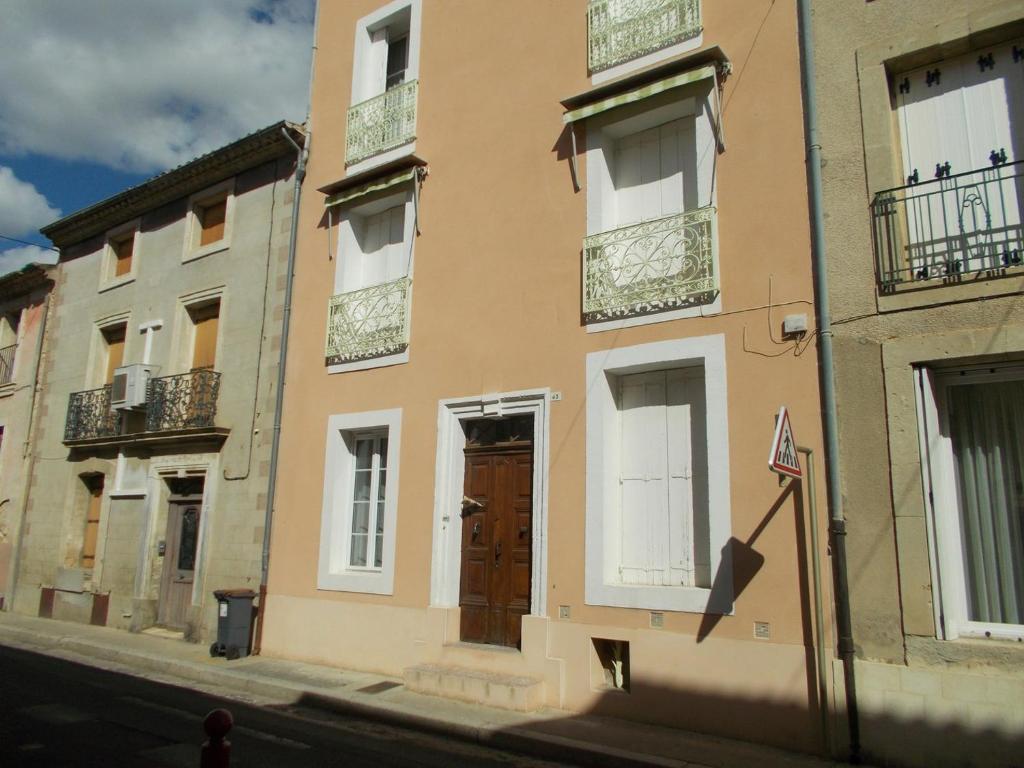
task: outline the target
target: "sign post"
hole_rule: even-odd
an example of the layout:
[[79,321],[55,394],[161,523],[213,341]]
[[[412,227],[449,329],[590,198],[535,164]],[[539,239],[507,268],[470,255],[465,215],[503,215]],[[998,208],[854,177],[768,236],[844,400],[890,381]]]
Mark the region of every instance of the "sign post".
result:
[[769,469],[778,474],[802,480],[803,475],[800,465],[798,451],[790,422],[787,408],[782,406],[778,414],[775,431],[769,456]]

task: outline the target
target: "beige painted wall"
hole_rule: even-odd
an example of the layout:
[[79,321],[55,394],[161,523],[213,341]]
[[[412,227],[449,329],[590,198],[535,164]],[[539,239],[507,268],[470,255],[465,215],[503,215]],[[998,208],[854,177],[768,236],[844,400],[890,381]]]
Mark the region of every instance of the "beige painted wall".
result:
[[[218,588],[258,587],[259,582],[284,287],[293,196],[292,157],[284,157],[237,175],[230,247],[183,263],[187,203],[184,198],[143,215],[135,249],[136,273],[134,281],[101,291],[102,238],[95,238],[70,249],[60,264],[59,299],[51,328],[54,340],[45,370],[40,431],[14,610],[31,614],[38,610],[40,587],[54,585],[62,568],[76,568],[85,528],[81,473],[100,472],[106,476],[96,568],[88,590],[110,594],[109,625],[138,630],[154,623],[162,561],[157,543],[165,538],[166,486],[155,475],[162,468],[192,466],[207,471],[199,590],[189,616],[189,637],[208,641],[216,632],[216,602],[210,592]],[[69,394],[97,386],[102,354],[96,322],[119,313],[129,313],[124,363],[142,362],[145,338],[138,325],[157,319],[164,323],[154,334],[151,358],[162,376],[187,371],[192,361],[179,350],[188,346],[182,297],[222,288],[217,370],[222,373],[215,424],[231,430],[224,447],[171,445],[160,448],[127,446],[125,452],[128,474],[143,479],[114,497],[117,450],[111,449],[68,451],[63,442]]]
[[[1017,2],[908,0],[900,3],[850,3],[828,0],[815,3],[815,51],[818,75],[830,292],[834,329],[844,512],[847,522],[854,638],[859,658],[879,663],[857,665],[863,679],[864,742],[869,754],[895,764],[1008,765],[1024,734],[1024,702],[1019,695],[957,677],[970,671],[1021,677],[1024,649],[1017,643],[979,640],[937,641],[933,585],[922,483],[913,365],[977,360],[1018,360],[1024,353],[1024,274],[1018,272],[1000,279],[879,296],[876,289],[869,205],[875,192],[902,184],[888,74],[1021,35],[1024,13]],[[1002,707],[1004,726],[993,731],[989,709]],[[898,682],[909,674],[921,689],[902,690]],[[949,693],[963,682],[963,695]]]
[[[314,190],[344,176],[344,132],[356,21],[381,5],[373,0],[322,4],[313,96],[313,147],[302,205],[264,652],[398,674],[408,665],[436,660],[480,668],[506,664],[546,680],[548,704],[579,712],[590,709],[810,749],[818,746],[809,699],[809,609],[802,593],[795,504],[765,467],[775,413],[789,404],[798,440],[816,449],[821,473],[816,345],[775,344],[788,311],[813,315],[794,1],[738,0],[705,3],[704,45],[720,44],[736,68],[725,87],[727,151],[718,158],[717,188],[723,313],[589,335],[580,322],[581,240],[585,233],[586,192],[573,193],[560,100],[587,88],[585,2],[490,3],[424,0],[416,154],[429,162],[430,174],[422,186],[409,363],[392,367],[329,375],[324,368],[324,331],[336,264],[329,260],[322,195]],[[663,630],[650,630],[648,612],[584,604],[586,354],[655,341],[714,334],[725,335],[732,535],[743,541],[764,524],[754,547],[766,557],[764,566],[703,643],[694,642],[703,616],[667,612]],[[519,660],[505,662],[458,647],[457,614],[429,607],[439,399],[545,387],[563,396],[551,404],[547,583],[532,586],[547,591],[548,617],[534,617]],[[383,596],[316,590],[328,414],[403,408],[394,595]],[[592,688],[589,667],[591,636],[630,640],[632,672],[641,687],[620,703]],[[771,623],[771,641],[752,640],[754,621]],[[559,605],[570,607],[570,620],[557,619]]]

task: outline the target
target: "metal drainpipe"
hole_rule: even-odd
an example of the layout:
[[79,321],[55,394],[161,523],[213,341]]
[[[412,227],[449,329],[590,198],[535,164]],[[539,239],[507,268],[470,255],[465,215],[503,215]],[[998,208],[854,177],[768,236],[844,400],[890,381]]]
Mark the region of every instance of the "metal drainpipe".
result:
[[856,764],[860,762],[860,735],[854,669],[854,656],[846,548],[846,523],[843,517],[839,467],[838,429],[834,381],[834,369],[824,233],[821,170],[821,148],[818,138],[818,122],[813,38],[810,0],[798,0],[800,53],[806,136],[813,265],[820,340],[820,370],[826,450],[827,480],[830,510],[830,539],[832,551],[838,652],[843,664],[849,735],[849,761]]
[[304,176],[311,135],[307,128],[302,148],[289,136],[287,127],[282,127],[282,134],[296,150],[298,157],[295,173],[293,205],[282,324],[282,331],[276,394],[264,531],[261,559],[261,578],[259,588],[259,609],[257,613],[253,647],[254,656],[260,654],[268,577],[270,541],[274,505],[285,377],[285,369],[287,357],[297,232],[301,187]]

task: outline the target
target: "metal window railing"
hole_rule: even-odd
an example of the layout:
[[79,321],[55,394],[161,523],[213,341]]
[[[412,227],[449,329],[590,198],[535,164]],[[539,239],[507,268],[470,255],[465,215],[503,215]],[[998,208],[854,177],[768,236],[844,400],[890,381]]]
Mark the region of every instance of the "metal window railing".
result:
[[1024,161],[994,166],[882,191],[876,194],[872,203],[873,237],[879,287],[884,293],[904,284],[937,284],[961,282],[973,275],[997,275],[1024,262],[1024,239],[1022,207],[1024,203]]
[[145,428],[148,432],[179,430],[214,426],[221,374],[211,369],[198,369],[187,373],[150,379],[148,385]]
[[409,338],[409,301],[411,281],[407,276],[394,281],[333,296],[329,304],[326,355],[327,364],[343,363],[395,354],[406,350]]
[[416,124],[418,80],[414,80],[387,90],[382,94],[350,107],[347,116],[346,141],[346,163],[350,165],[364,159],[410,142],[416,137]]
[[718,289],[714,260],[715,207],[706,207],[586,237],[583,248],[584,274],[583,316],[587,323],[618,319],[705,304],[712,300]]
[[108,385],[97,389],[72,393],[69,398],[64,437],[65,441],[79,440],[113,436],[119,434],[120,424],[120,415],[111,410],[110,397],[112,388]]
[[0,348],[0,386],[11,382],[13,378],[14,364],[17,345],[15,344]]
[[590,0],[588,7],[588,65],[592,72],[600,71],[696,36],[702,31],[700,0]]

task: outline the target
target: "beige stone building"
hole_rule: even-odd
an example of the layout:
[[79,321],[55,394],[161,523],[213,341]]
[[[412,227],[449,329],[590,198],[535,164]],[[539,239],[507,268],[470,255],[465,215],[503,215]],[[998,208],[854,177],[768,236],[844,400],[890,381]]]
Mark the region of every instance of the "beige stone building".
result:
[[410,689],[518,709],[551,708],[559,716],[593,712],[815,751],[823,749],[822,716],[831,692],[828,629],[817,644],[815,597],[829,604],[828,574],[814,584],[810,511],[825,506],[796,482],[783,486],[767,467],[776,414],[786,404],[798,442],[813,449],[819,489],[824,488],[795,0],[484,2],[473,0],[355,0],[320,4],[311,112],[314,141],[300,214],[295,287],[262,653],[394,674]]
[[16,542],[19,538],[27,495],[28,480],[34,461],[31,444],[38,411],[39,394],[37,376],[45,351],[46,328],[55,268],[47,265],[31,264],[0,277],[0,609],[10,607],[10,588],[15,561]]
[[266,500],[297,153],[292,142],[303,140],[300,128],[280,122],[51,224],[42,230],[61,250],[34,450],[36,458],[21,540],[13,610],[134,630],[160,626],[195,640],[212,638],[218,621],[213,589],[259,587]]
[[1024,740],[1024,330],[1022,208],[1024,201],[1024,5],[990,0],[915,0],[863,3],[822,0],[814,3],[828,269],[835,349],[843,512],[847,520],[857,689],[864,753],[884,765],[1019,766]]

